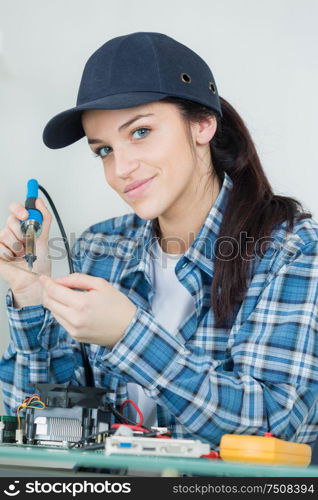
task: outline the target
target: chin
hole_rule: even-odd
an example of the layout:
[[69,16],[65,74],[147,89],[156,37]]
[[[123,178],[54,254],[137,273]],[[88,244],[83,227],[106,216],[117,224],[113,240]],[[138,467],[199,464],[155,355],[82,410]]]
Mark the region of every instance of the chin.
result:
[[162,212],[161,210],[156,209],[153,207],[145,207],[139,206],[141,207],[133,207],[135,213],[141,218],[145,220],[152,220],[160,216]]

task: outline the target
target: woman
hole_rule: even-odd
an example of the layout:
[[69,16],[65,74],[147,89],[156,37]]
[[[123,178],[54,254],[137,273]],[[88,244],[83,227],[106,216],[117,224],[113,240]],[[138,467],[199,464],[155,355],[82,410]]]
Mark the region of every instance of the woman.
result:
[[[168,426],[175,437],[196,437],[216,447],[224,433],[259,434],[271,432],[278,437],[313,444],[318,433],[317,255],[318,225],[296,200],[274,194],[264,172],[251,138],[240,116],[226,100],[219,97],[212,73],[204,61],[186,46],[163,34],[141,32],[111,39],[91,56],[84,69],[76,107],[59,114],[47,124],[42,138],[51,149],[64,147],[85,136],[94,154],[101,158],[106,181],[132,209],[133,213],[100,222],[87,229],[76,242],[73,252],[77,273],[54,280],[49,277],[51,272],[47,252],[51,215],[40,198],[36,205],[44,214],[43,232],[38,241],[35,270],[46,276],[37,279],[12,270],[1,262],[0,273],[10,286],[7,297],[11,342],[1,361],[4,400],[8,412],[12,412],[25,396],[32,393],[37,382],[85,384],[79,342],[85,342],[96,385],[109,389],[109,402],[119,405],[129,398],[136,402],[144,414],[146,425]],[[25,253],[18,223],[23,219],[23,205],[11,204],[11,214],[1,236],[1,259],[12,261]]]

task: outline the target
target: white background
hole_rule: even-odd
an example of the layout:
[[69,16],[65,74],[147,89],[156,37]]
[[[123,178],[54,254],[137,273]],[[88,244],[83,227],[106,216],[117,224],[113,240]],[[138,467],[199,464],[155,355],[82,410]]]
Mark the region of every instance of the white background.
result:
[[[276,193],[296,197],[316,218],[318,213],[317,180],[317,139],[318,83],[317,60],[318,34],[317,26],[318,0],[199,0],[150,0],[146,1],[102,0],[17,0],[10,2],[0,1],[0,228],[4,226],[8,213],[8,206],[13,201],[24,202],[27,180],[34,177],[46,188],[56,204],[68,235],[73,232],[76,237],[86,228],[95,222],[132,211],[105,183],[100,160],[94,157],[84,139],[64,149],[50,151],[42,142],[42,131],[47,121],[59,112],[74,106],[84,64],[93,51],[113,37],[138,31],[157,31],[173,37],[196,51],[211,67],[221,96],[228,100],[241,115],[249,129],[268,177]],[[6,282],[0,280],[0,349],[2,353],[8,342],[8,329],[5,305]],[[67,261],[53,263],[53,276],[68,274]],[[57,225],[53,223],[51,237],[59,236]]]

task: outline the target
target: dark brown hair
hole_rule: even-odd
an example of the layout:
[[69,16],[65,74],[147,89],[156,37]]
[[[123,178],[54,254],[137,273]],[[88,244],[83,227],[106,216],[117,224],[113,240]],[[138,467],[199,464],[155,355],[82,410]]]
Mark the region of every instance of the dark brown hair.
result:
[[[211,305],[215,320],[215,327],[223,327],[231,323],[233,312],[245,297],[248,285],[251,259],[242,259],[242,252],[250,256],[260,255],[260,248],[254,243],[269,238],[275,226],[287,220],[286,231],[293,231],[294,221],[313,216],[311,213],[305,213],[300,202],[293,198],[274,194],[262,166],[252,139],[249,132],[242,119],[229,102],[220,96],[223,118],[211,109],[200,104],[176,97],[167,97],[161,101],[175,104],[186,123],[204,120],[208,117],[215,116],[217,121],[217,129],[210,143],[211,158],[213,169],[213,174],[217,176],[222,186],[225,171],[230,177],[233,184],[218,236],[217,243],[214,250],[215,266],[211,292]],[[232,259],[224,250],[224,244],[227,238],[231,241],[236,241],[240,247]],[[262,245],[261,252],[267,249]],[[219,249],[222,242],[222,253]]]

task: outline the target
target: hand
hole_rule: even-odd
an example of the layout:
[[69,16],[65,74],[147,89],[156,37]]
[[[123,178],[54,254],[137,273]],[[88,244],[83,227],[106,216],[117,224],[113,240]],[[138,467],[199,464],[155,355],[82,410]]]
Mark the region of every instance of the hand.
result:
[[[103,346],[112,347],[119,341],[135,314],[137,308],[128,298],[105,279],[79,273],[75,273],[54,280],[46,276],[41,276],[39,280],[43,287],[43,306],[50,310],[55,318],[70,334],[76,341],[97,344]],[[84,289],[85,292],[72,289]]]
[[[12,262],[17,266],[23,269],[29,269],[26,260],[22,258],[25,254],[25,238],[20,229],[20,222],[28,218],[28,213],[22,204],[18,203],[12,203],[9,208],[11,213],[7,219],[5,227],[0,232],[0,277],[4,279],[10,287],[14,294],[30,296],[37,295],[41,298],[41,290],[38,284],[38,277],[22,272],[9,266],[3,261]],[[46,207],[42,198],[37,198],[35,204],[36,208],[40,210],[43,216],[42,231],[40,236],[36,238],[36,252],[37,258],[33,266],[33,270],[41,274],[51,275],[51,261],[48,255],[48,245],[49,233],[52,220],[52,215]]]

